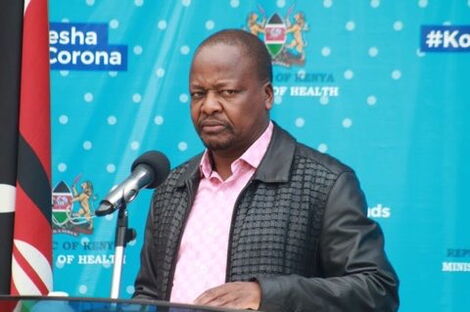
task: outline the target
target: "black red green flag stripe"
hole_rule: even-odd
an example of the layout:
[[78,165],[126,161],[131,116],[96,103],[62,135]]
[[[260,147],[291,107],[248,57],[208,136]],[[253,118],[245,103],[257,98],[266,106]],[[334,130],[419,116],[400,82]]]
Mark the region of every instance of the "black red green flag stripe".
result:
[[24,4],[16,0],[2,0],[0,6],[0,39],[3,47],[0,52],[0,191],[0,294],[44,295],[52,290],[51,249],[51,233],[50,144],[49,65],[48,32],[47,0],[26,0]]

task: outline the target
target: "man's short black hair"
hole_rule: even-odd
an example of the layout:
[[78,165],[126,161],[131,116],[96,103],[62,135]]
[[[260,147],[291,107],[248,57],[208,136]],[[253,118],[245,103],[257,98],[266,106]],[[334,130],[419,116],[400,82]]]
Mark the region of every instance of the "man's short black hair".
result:
[[273,78],[272,71],[272,59],[264,43],[256,36],[246,31],[238,29],[225,29],[213,34],[204,40],[198,47],[195,53],[195,57],[203,47],[219,44],[225,44],[239,47],[243,49],[247,56],[251,58],[256,68],[261,81],[268,81],[272,83]]

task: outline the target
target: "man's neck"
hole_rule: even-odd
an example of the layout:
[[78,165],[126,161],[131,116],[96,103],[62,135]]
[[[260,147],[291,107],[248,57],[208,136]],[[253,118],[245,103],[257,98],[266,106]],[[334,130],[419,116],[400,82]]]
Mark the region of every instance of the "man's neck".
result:
[[237,155],[239,156],[229,155],[224,155],[223,153],[211,152],[210,151],[212,166],[214,171],[216,171],[223,180],[225,180],[232,175],[231,166],[231,165],[236,159],[242,155],[243,154]]
[[262,131],[256,135],[254,140],[247,147],[241,148],[236,151],[210,151],[209,155],[210,157],[211,163],[213,170],[217,172],[222,179],[225,180],[232,175],[231,165],[234,161],[242,156],[262,135],[266,130],[269,124],[268,120],[266,127],[264,127]]

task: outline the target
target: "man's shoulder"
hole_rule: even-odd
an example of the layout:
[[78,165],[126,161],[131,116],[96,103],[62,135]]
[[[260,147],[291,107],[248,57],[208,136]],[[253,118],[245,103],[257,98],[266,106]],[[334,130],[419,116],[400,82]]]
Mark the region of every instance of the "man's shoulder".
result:
[[302,143],[296,142],[296,150],[295,155],[298,160],[305,161],[320,167],[327,171],[335,175],[339,175],[344,172],[354,172],[353,169],[336,158],[328,154],[320,152],[317,150]]
[[351,168],[340,161],[336,158],[327,154],[318,151],[311,147],[299,142],[288,132],[275,124],[271,148],[267,150],[270,155],[268,158],[268,170],[275,168],[285,175],[289,170],[291,174],[298,174],[302,175],[309,174],[313,176],[321,176],[325,175],[334,180],[345,172],[354,172]]

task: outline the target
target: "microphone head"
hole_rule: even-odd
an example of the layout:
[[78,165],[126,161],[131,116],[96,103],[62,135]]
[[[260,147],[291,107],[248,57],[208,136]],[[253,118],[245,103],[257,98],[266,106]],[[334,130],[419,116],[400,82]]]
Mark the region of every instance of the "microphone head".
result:
[[139,165],[143,164],[148,166],[153,171],[154,175],[154,180],[145,188],[152,189],[162,184],[169,174],[170,170],[170,164],[168,159],[163,153],[156,151],[148,151],[143,154],[134,161],[131,167],[131,172]]

